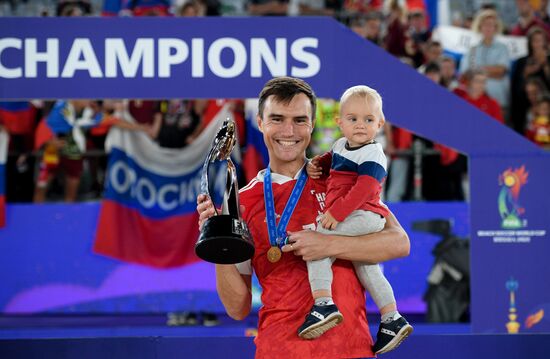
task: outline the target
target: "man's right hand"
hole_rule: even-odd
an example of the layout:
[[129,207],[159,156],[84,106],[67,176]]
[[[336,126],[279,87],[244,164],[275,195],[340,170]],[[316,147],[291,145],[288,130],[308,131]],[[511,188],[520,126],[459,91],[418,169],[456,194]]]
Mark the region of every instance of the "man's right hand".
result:
[[[199,230],[201,229],[203,224],[208,218],[213,217],[216,213],[215,208],[209,196],[205,194],[199,194],[197,197],[197,205],[196,209],[199,214]],[[241,204],[239,207],[241,216],[245,211],[245,207]],[[219,213],[222,209],[218,209]]]
[[199,229],[201,229],[204,222],[209,218],[215,215],[215,209],[213,204],[209,196],[205,194],[199,194],[197,197],[197,211],[199,214]]

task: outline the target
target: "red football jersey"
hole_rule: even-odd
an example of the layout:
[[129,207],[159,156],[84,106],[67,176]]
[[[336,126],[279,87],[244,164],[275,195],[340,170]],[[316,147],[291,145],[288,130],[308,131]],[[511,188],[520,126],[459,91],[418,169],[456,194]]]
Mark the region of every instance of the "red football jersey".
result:
[[[240,191],[240,202],[245,208],[243,216],[248,225],[255,244],[255,254],[252,260],[252,266],[262,287],[262,307],[259,312],[258,335],[255,340],[257,348],[255,358],[349,358],[374,357],[371,349],[372,341],[366,318],[365,299],[365,292],[357,278],[350,261],[336,260],[332,267],[334,278],[332,288],[334,300],[344,317],[344,322],[315,340],[305,340],[298,337],[297,331],[312,307],[313,301],[309,283],[306,262],[292,253],[283,253],[282,257],[277,263],[270,263],[267,259],[267,252],[270,247],[266,221],[263,192],[263,171]],[[325,187],[324,181],[308,179],[287,228],[288,231],[299,231],[303,229],[314,229],[316,216],[324,209]],[[276,174],[272,174],[273,189],[277,222],[297,180]]]

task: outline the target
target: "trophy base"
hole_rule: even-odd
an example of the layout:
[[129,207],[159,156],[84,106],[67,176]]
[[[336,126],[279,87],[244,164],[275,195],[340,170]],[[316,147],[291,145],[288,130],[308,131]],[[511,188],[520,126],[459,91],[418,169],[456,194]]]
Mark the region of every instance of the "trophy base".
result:
[[248,230],[242,230],[242,223],[235,218],[229,215],[220,215],[209,218],[203,225],[199,239],[195,246],[195,252],[198,257],[206,261],[218,264],[233,264],[243,262],[253,257],[254,253],[254,246],[248,235]]

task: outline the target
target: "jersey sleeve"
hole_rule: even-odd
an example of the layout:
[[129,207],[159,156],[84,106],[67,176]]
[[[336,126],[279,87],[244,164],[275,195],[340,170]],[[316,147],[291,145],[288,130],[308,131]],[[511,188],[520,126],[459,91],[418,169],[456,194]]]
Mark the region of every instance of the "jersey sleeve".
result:
[[251,261],[250,259],[243,262],[235,264],[236,267],[239,273],[243,275],[252,275],[252,268]]
[[378,201],[380,190],[379,191],[380,183],[375,178],[368,176],[359,176],[355,185],[351,188],[347,194],[337,199],[328,210],[333,217],[338,221],[341,222],[355,210],[361,208],[363,203],[368,202]]

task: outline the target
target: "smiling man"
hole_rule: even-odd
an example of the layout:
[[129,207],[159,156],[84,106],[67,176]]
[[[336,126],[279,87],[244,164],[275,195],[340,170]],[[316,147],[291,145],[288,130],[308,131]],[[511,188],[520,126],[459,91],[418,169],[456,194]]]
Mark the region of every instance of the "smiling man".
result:
[[[373,358],[371,337],[366,319],[364,290],[356,277],[351,261],[377,263],[409,254],[409,241],[407,235],[391,212],[386,219],[385,228],[379,233],[353,237],[322,234],[313,231],[317,215],[324,210],[325,181],[308,178],[305,168],[307,161],[305,151],[310,142],[313,129],[316,99],[313,91],[307,83],[297,78],[281,77],[268,81],[260,94],[257,120],[269,153],[269,166],[240,191],[239,199],[244,208],[243,217],[248,226],[256,248],[254,257],[249,261],[235,265],[216,265],[217,290],[228,314],[234,319],[242,320],[249,314],[251,307],[251,277],[253,269],[262,287],[262,307],[259,312],[258,335],[255,340],[257,358]],[[337,258],[333,265],[334,281],[332,291],[346,320],[337,328],[314,341],[298,338],[297,330],[313,303],[310,291],[306,262],[331,256]],[[199,195],[197,209],[200,215],[199,224],[215,214],[212,202],[204,195]]]

